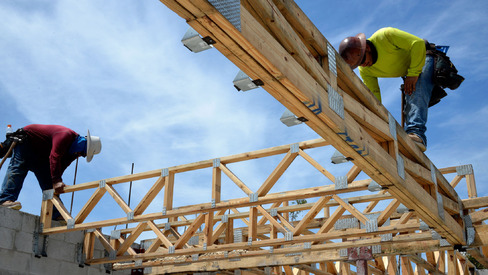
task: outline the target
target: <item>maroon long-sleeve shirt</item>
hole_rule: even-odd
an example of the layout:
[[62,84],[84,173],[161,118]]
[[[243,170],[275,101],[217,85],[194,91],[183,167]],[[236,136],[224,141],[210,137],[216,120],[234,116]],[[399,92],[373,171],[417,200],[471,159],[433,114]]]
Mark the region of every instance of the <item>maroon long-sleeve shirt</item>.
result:
[[37,155],[39,160],[44,161],[49,161],[51,176],[53,184],[62,181],[62,175],[65,170],[77,156],[68,152],[73,142],[77,138],[78,134],[72,130],[66,127],[58,125],[50,125],[32,124],[23,127],[24,131],[27,133],[29,146]]

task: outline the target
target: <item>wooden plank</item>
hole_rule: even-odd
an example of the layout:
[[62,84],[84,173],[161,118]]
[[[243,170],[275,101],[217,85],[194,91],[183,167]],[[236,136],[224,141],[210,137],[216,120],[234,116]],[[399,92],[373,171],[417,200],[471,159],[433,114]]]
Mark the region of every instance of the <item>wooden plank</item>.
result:
[[293,231],[292,231],[294,236],[300,235],[302,232],[310,222],[310,221],[314,219],[316,215],[320,212],[322,207],[332,198],[331,196],[327,196],[319,199],[310,210],[295,227]]
[[160,240],[161,244],[162,244],[167,248],[171,247],[173,245],[171,241],[162,233],[153,221],[148,221],[147,223],[148,225],[156,235],[156,237]]
[[220,168],[229,178],[230,179],[247,195],[251,195],[253,192],[250,188],[245,185],[233,172],[228,169],[226,165],[221,163]]
[[177,249],[182,248],[193,235],[198,229],[200,226],[205,220],[205,216],[203,213],[199,215],[189,227],[177,241],[174,245],[175,249]]
[[259,197],[267,194],[270,190],[291,164],[294,160],[298,154],[298,152],[294,153],[288,152],[278,165],[272,172],[268,178],[265,181],[258,190],[257,193]]
[[248,238],[252,241],[256,241],[257,239],[257,225],[258,211],[257,207],[251,207],[249,211],[249,223],[248,227],[249,229]]
[[[163,201],[163,206],[165,207],[166,211],[169,211],[173,209],[174,188],[175,174],[176,173],[170,172],[169,173],[167,177],[165,177],[165,189]],[[175,217],[170,221],[173,221],[177,218]]]
[[121,208],[126,214],[130,212],[132,212],[132,210],[116,190],[111,185],[107,184],[106,183],[105,188],[108,192],[114,199],[115,201]]
[[204,220],[205,225],[203,230],[204,234],[204,242],[206,242],[207,246],[209,246],[213,244],[212,241],[214,225],[214,211],[210,211],[206,214],[205,215],[205,222]]
[[47,230],[51,228],[53,209],[53,204],[51,200],[45,200],[43,199],[41,206],[41,213],[40,222],[42,226],[42,230],[43,234]]
[[320,172],[325,176],[332,182],[335,183],[335,177],[321,165],[316,161],[309,155],[302,150],[300,148],[298,152],[300,156],[301,156],[307,161]]
[[397,200],[395,199],[390,202],[390,203],[381,214],[378,218],[377,220],[378,224],[378,226],[382,226],[390,217],[396,210],[400,204],[401,203]]
[[86,233],[85,233],[83,245],[83,253],[85,256],[86,260],[88,260],[92,259],[94,255],[93,256],[95,241],[95,233],[93,232],[88,232]]
[[[270,221],[270,222],[274,228],[275,227],[279,231],[284,234],[289,231],[284,227],[273,217],[261,206],[256,206],[257,210],[261,213],[266,220]],[[259,226],[259,223],[258,224]]]
[[213,167],[212,172],[212,200],[217,203],[219,203],[221,200],[221,169],[218,167]]
[[58,196],[54,195],[52,200],[51,200],[53,204],[57,209],[65,221],[67,221],[72,218],[69,212],[64,205]]
[[332,198],[337,202],[345,209],[348,211],[361,222],[364,224],[366,224],[368,219],[357,209],[352,205],[346,202],[336,195],[332,195]]
[[143,213],[154,199],[159,193],[164,186],[165,184],[165,178],[163,177],[159,177],[150,189],[135,208],[134,211],[134,215],[139,215]]
[[147,222],[140,222],[132,232],[128,238],[123,242],[117,251],[116,255],[119,256],[123,255],[124,253],[128,252],[128,250],[131,246],[136,240],[144,230],[147,225]]
[[92,195],[87,202],[78,213],[78,214],[75,218],[75,224],[78,224],[83,222],[90,213],[106,192],[106,190],[107,189],[98,187]]

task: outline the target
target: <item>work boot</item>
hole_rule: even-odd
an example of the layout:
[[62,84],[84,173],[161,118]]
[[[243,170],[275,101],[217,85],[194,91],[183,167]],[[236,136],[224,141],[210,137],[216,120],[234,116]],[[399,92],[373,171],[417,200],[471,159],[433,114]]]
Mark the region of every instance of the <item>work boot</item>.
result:
[[426,151],[426,147],[422,140],[417,134],[413,133],[409,133],[408,136],[412,139],[422,152],[424,152]]
[[0,206],[2,207],[5,207],[16,210],[20,210],[22,208],[21,203],[17,201],[13,202],[14,201],[7,201],[3,202]]

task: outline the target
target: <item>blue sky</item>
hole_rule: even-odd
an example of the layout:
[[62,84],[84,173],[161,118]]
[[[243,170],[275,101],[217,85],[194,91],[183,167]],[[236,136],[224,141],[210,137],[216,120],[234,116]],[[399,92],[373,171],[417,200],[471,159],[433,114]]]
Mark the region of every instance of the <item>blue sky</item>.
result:
[[[10,124],[15,128],[34,123],[64,125],[84,135],[88,129],[103,140],[102,152],[89,163],[80,158],[76,183],[80,183],[130,174],[131,164],[135,163],[135,173],[318,138],[317,134],[304,125],[287,128],[279,119],[285,108],[261,88],[244,93],[236,91],[231,83],[239,69],[215,49],[196,54],[185,48],[180,41],[189,25],[157,0],[80,1],[68,0],[50,1],[0,0],[0,61],[0,128]],[[487,87],[488,57],[485,52],[488,47],[488,2],[484,0],[463,1],[318,1],[296,1],[336,49],[343,38],[363,31],[368,37],[380,28],[388,26],[396,27],[438,44],[450,45],[449,55],[466,80],[459,89],[453,91],[429,112],[428,132],[429,146],[426,154],[439,168],[473,163],[479,196],[487,195],[488,189],[484,184],[488,179],[487,165],[488,113]],[[177,178],[178,195],[175,204],[183,205],[197,201],[210,202],[208,182],[202,184],[197,173]],[[400,119],[400,79],[387,79],[380,82],[384,104],[396,118]],[[36,214],[40,211],[41,193],[36,180],[31,174],[26,181],[19,200],[24,206],[23,211]],[[241,168],[240,175],[249,181],[250,186],[259,186],[276,163],[253,163]],[[315,181],[297,169],[293,178],[283,184],[300,188],[314,186]],[[333,149],[324,149],[315,156],[326,167]],[[133,198],[141,197],[152,182],[133,187]],[[65,171],[64,182],[73,185],[74,163]],[[75,198],[74,209],[84,205],[83,195]],[[348,169],[332,167],[335,175],[341,175]],[[90,219],[99,220],[109,217],[99,212]],[[127,187],[117,187],[122,197],[127,197]],[[70,196],[62,195],[64,202],[69,206]],[[459,193],[465,198],[465,189],[459,189]],[[0,173],[2,179],[6,169],[5,165]],[[107,202],[107,210],[114,202]]]

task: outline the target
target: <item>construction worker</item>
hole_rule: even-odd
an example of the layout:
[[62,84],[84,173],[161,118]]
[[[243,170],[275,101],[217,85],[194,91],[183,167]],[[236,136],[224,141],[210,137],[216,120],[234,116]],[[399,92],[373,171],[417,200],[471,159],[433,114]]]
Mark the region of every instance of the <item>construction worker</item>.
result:
[[381,101],[381,95],[378,83],[378,77],[403,77],[404,83],[405,103],[404,107],[405,123],[405,130],[412,139],[422,151],[426,151],[427,139],[425,135],[429,101],[434,87],[432,79],[434,70],[434,61],[432,55],[426,55],[426,45],[424,40],[416,36],[395,28],[387,27],[376,31],[370,38],[366,39],[364,33],[360,33],[353,37],[347,37],[340,43],[339,52],[342,58],[354,69],[359,66],[359,72],[365,84],[377,99]]
[[[16,201],[23,185],[24,180],[27,175],[28,171],[32,171],[35,175],[42,190],[55,189],[56,194],[63,192],[65,185],[62,179],[62,175],[65,170],[72,162],[80,156],[86,157],[87,162],[91,161],[94,155],[100,153],[101,149],[101,142],[99,137],[91,136],[89,130],[86,137],[78,134],[72,130],[63,126],[55,125],[30,124],[12,134],[11,139],[19,136],[20,140],[14,149],[5,177],[0,193],[0,206],[18,210],[22,207],[20,202]],[[53,220],[60,214],[55,210],[53,213]]]

